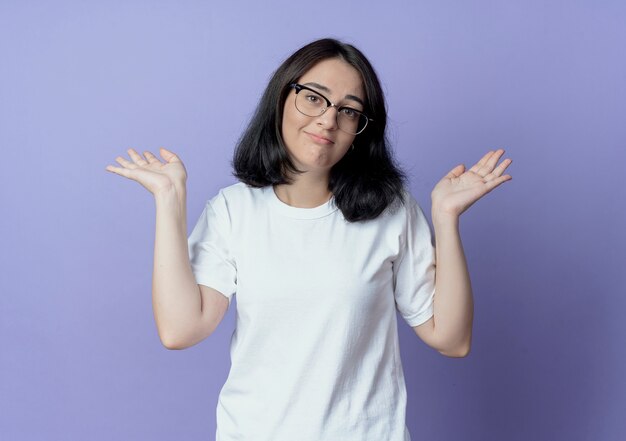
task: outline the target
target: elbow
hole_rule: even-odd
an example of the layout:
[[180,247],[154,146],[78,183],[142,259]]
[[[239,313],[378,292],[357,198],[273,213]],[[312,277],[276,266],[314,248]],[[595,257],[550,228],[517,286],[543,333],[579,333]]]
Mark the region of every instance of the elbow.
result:
[[464,358],[468,356],[470,352],[471,348],[471,336],[467,340],[460,344],[452,346],[447,347],[438,351],[442,354],[447,357],[454,358]]
[[454,350],[439,351],[441,354],[447,357],[452,358],[464,358],[468,356],[470,352],[470,346],[468,345]]
[[185,347],[175,340],[172,340],[161,338],[161,343],[163,347],[169,350],[180,350],[185,348]]
[[175,342],[164,341],[162,340],[161,342],[164,347],[169,350],[181,350],[186,348],[188,346],[181,345]]
[[174,335],[162,333],[159,333],[159,336],[162,346],[169,350],[181,350],[186,348],[190,346],[188,343],[179,338]]

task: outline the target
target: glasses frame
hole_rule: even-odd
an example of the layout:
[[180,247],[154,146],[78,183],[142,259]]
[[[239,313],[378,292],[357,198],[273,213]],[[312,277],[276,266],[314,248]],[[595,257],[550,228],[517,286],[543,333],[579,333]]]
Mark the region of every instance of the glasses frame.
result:
[[307,86],[296,83],[291,83],[288,87],[295,89],[296,96],[303,90],[308,90],[322,97],[326,102],[326,107],[317,115],[308,115],[304,113],[296,106],[294,100],[294,105],[298,111],[302,114],[306,116],[312,117],[316,117],[321,115],[325,113],[330,107],[335,107],[337,110],[337,119],[339,115],[339,112],[343,109],[349,109],[365,117],[365,123],[363,127],[356,133],[348,132],[340,128],[337,120],[337,124],[338,129],[344,132],[355,136],[362,133],[368,125],[369,122],[374,120],[370,118],[362,112],[349,106],[338,106],[330,101],[328,98],[318,91],[314,89]]

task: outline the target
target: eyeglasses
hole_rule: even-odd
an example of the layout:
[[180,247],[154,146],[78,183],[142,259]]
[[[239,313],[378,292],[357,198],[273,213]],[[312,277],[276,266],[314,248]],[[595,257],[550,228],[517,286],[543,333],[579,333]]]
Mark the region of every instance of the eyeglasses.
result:
[[361,112],[353,108],[346,106],[339,107],[323,95],[316,91],[306,86],[297,83],[293,83],[289,86],[295,89],[296,97],[295,102],[295,106],[298,111],[303,114],[310,117],[316,117],[321,115],[329,108],[334,106],[337,110],[337,125],[340,130],[353,135],[358,135],[364,131],[369,121],[374,121]]

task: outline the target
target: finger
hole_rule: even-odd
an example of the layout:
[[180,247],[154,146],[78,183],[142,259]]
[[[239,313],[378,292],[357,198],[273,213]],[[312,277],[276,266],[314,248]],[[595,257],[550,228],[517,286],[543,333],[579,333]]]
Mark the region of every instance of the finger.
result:
[[463,172],[464,172],[465,168],[464,164],[459,164],[461,165],[458,165],[449,172],[445,177],[450,179],[459,177]]
[[498,149],[489,159],[485,165],[484,167],[489,167],[491,171],[495,167],[499,160],[505,152],[505,150],[503,149]]
[[512,162],[512,160],[508,158],[507,158],[490,173],[488,174],[484,177],[486,180],[490,180],[496,177],[498,177],[502,175],[507,168]]
[[133,149],[129,148],[127,151],[132,160],[138,165],[143,166],[148,164],[148,162],[142,157]]
[[124,167],[128,169],[133,169],[137,168],[137,165],[131,162],[120,156],[119,156],[115,158],[116,163],[117,162]]
[[484,177],[493,171],[495,166],[501,157],[504,153],[504,149],[498,149],[486,162],[478,171],[478,174]]
[[160,149],[160,153],[163,158],[169,163],[174,162],[180,162],[180,160],[173,152],[169,151],[162,147]]
[[150,164],[161,164],[161,161],[156,158],[152,153],[148,151],[144,151],[143,153],[144,155],[147,159]]
[[512,179],[513,178],[509,175],[506,175],[499,177],[486,182],[485,185],[485,190],[484,194],[488,193],[503,183],[508,181]]
[[125,168],[117,167],[110,165],[109,164],[106,168],[107,171],[112,172],[125,177],[129,179],[130,172],[129,170]]
[[488,160],[493,154],[494,152],[490,150],[490,151],[481,158],[478,163],[471,167],[469,171],[471,171],[475,173],[478,173],[478,171]]

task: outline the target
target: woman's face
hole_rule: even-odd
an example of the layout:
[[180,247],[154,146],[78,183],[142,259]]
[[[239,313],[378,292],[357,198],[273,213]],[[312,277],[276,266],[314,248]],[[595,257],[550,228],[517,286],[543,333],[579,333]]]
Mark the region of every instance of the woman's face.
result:
[[[283,111],[282,134],[289,156],[297,169],[307,172],[328,174],[331,168],[346,154],[356,136],[337,129],[337,107],[330,107],[321,115],[314,117],[307,116],[299,112],[295,106],[296,93],[293,88],[286,99]],[[352,97],[357,97],[361,102],[365,102],[365,94],[361,77],[357,70],[343,60],[336,58],[321,61],[315,65],[300,78],[297,82],[318,91],[339,107],[345,105],[362,111],[364,106]]]

